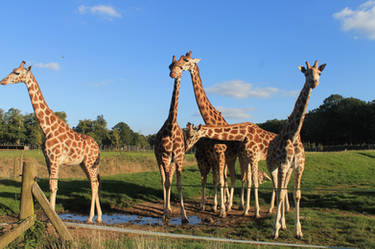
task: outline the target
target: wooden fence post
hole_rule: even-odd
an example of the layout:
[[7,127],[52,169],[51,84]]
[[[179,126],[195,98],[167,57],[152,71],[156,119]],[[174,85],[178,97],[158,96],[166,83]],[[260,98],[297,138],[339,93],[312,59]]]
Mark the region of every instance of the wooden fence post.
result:
[[32,192],[32,187],[35,181],[36,174],[36,169],[34,165],[29,161],[25,161],[23,166],[22,179],[21,197],[20,206],[20,213],[19,217],[21,220],[34,215],[34,208]]
[[32,192],[35,198],[39,203],[45,213],[48,217],[58,233],[64,241],[65,240],[72,241],[73,239],[71,235],[66,227],[62,221],[58,216],[55,211],[51,209],[49,201],[47,199],[37,183],[35,182],[32,187]]
[[31,217],[28,217],[21,223],[15,228],[11,231],[1,236],[0,237],[0,249],[3,249],[18,237],[32,226],[33,226],[35,222],[35,217],[33,216],[29,216]]

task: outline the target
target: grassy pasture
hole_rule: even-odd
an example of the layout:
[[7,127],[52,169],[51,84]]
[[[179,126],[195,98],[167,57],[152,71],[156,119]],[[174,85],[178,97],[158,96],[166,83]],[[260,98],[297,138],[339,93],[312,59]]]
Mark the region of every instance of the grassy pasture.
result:
[[[304,239],[300,241],[294,238],[294,224],[295,214],[294,209],[287,214],[288,231],[282,231],[278,241],[283,242],[366,248],[375,248],[375,151],[348,151],[346,152],[318,152],[306,154],[306,166],[302,181],[302,192],[301,211]],[[128,174],[109,175],[102,177],[102,184],[101,201],[104,212],[117,212],[136,203],[158,201],[162,198],[160,176],[156,166],[151,171]],[[184,226],[167,226],[158,230],[180,233],[241,239],[268,241],[273,241],[271,237],[274,215],[255,220],[250,216],[247,222],[240,223],[235,227],[204,225],[198,227]],[[88,212],[90,196],[89,184],[85,178],[65,178],[59,182],[59,189],[57,198],[57,212]],[[20,185],[18,181],[7,179],[0,179],[0,221],[6,215],[15,216],[18,212]],[[196,166],[184,167],[183,175],[184,193],[185,201],[197,203],[200,195],[200,174]],[[260,186],[260,203],[262,209],[266,209],[269,204],[272,183],[268,182]],[[128,159],[140,162],[148,157],[153,158],[153,153],[130,153]],[[39,184],[48,194],[48,179],[40,179]],[[236,181],[236,189],[235,204],[238,205],[239,200],[238,195],[241,181]],[[172,190],[172,200],[177,202],[177,190],[174,183]],[[113,158],[111,154],[102,153],[102,158]],[[133,238],[123,244],[134,243]],[[260,168],[265,169],[265,163],[261,162]],[[211,246],[218,248],[232,248],[224,246]],[[290,189],[294,186],[291,180]],[[159,248],[174,247],[171,245]],[[209,176],[209,184],[213,177]],[[212,191],[208,191],[208,195],[212,195]],[[189,248],[203,248],[198,246]]]

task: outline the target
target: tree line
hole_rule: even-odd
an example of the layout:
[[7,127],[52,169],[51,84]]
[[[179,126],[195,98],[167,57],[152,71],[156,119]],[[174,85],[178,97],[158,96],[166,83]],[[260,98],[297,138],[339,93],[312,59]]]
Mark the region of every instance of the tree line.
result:
[[[72,128],[77,132],[88,135],[95,139],[98,144],[101,148],[108,148],[120,150],[124,150],[128,146],[136,146],[139,148],[149,148],[151,136],[145,136],[137,132],[135,132],[124,122],[120,122],[110,129],[107,128],[107,121],[105,120],[103,115],[98,115],[96,120],[86,119],[80,120],[77,126]],[[36,118],[34,113],[23,115],[20,110],[11,107],[6,113],[0,108],[0,144],[10,144],[15,145],[26,144],[32,147],[40,147],[44,140],[44,135]],[[65,112],[55,112],[56,115],[66,122],[67,116]]]
[[[368,102],[353,98],[345,98],[337,94],[333,94],[324,100],[322,104],[317,108],[310,111],[306,114],[305,121],[302,128],[301,133],[302,140],[307,147],[316,146],[375,144],[375,100]],[[120,122],[108,130],[107,123],[103,115],[98,115],[96,120],[87,119],[79,121],[78,125],[73,130],[93,137],[102,148],[123,149],[127,146],[131,145],[143,148],[150,148],[153,144],[155,138],[155,134],[146,136],[133,131],[125,122]],[[44,140],[44,136],[34,113],[23,115],[19,109],[12,108],[5,112],[0,108],[0,144],[14,144],[12,145],[26,144],[36,147],[40,146]],[[272,119],[258,124],[261,128],[277,133],[279,133],[286,120]],[[65,121],[67,117],[66,112],[55,112],[55,114]]]
[[[375,100],[368,102],[351,97],[347,98],[337,94],[333,94],[326,98],[318,108],[312,110],[307,113],[305,119],[301,132],[301,138],[305,145],[313,144],[323,146],[350,145],[375,144]],[[258,125],[262,128],[276,133],[279,133],[286,120],[281,120],[273,119],[260,124]]]

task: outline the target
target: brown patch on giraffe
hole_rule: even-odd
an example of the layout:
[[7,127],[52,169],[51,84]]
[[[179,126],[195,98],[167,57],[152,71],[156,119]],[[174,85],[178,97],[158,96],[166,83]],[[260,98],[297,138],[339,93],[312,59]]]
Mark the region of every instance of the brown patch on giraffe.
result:
[[[51,118],[51,123],[54,123],[56,121],[56,117],[53,115],[51,115],[50,120]],[[55,128],[56,128],[56,127],[55,126]]]
[[260,143],[261,141],[261,140],[258,135],[257,133],[254,138],[254,140],[256,143]]
[[222,129],[220,128],[215,128],[214,131],[216,133],[222,133]]
[[70,147],[72,145],[72,141],[70,139],[66,139],[65,141],[66,145]]
[[46,144],[47,148],[48,146],[49,148],[54,146],[55,145],[59,143],[59,142],[56,138],[52,138],[54,139],[47,140]]
[[235,140],[239,141],[243,139],[243,136],[241,135],[236,135],[235,138]]
[[61,141],[65,141],[67,139],[67,135],[66,134],[62,134],[57,138]]
[[222,136],[222,140],[227,140],[228,136],[228,134],[227,133],[223,133]]
[[210,129],[209,128],[207,132],[208,136],[211,136],[213,133],[214,132]]
[[66,131],[65,130],[61,125],[58,130],[61,134],[62,133]]
[[67,134],[70,139],[74,139],[74,135],[72,131],[69,131]]
[[254,133],[255,131],[254,127],[248,127],[248,132],[250,133]]

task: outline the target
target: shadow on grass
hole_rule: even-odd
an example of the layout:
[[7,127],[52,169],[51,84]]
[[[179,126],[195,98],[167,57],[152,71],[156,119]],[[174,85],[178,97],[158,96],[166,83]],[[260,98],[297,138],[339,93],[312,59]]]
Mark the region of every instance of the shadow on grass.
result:
[[342,210],[359,212],[362,213],[375,214],[375,190],[373,191],[356,191],[345,193],[327,193],[323,195],[321,194],[309,194],[311,193],[302,194],[301,206],[304,207],[329,208],[333,208]]
[[369,154],[371,153],[362,152],[358,152],[358,154],[371,158],[375,159],[375,155]]
[[[162,192],[158,189],[143,186],[125,181],[109,180],[102,180],[101,183],[100,200],[103,211],[110,212],[115,212],[119,211],[123,208],[129,207],[136,203],[144,201],[154,201],[162,198]],[[57,199],[56,204],[62,205],[63,209],[66,211],[81,213],[89,212],[91,201],[91,188],[88,180],[83,179],[81,180],[60,180],[58,184],[59,188],[57,195]],[[38,183],[47,196],[49,196],[49,186],[48,179],[43,179],[38,181]],[[178,196],[171,194],[171,199]]]
[[21,182],[13,180],[7,179],[1,179],[0,182],[1,185],[16,187],[21,187]]

